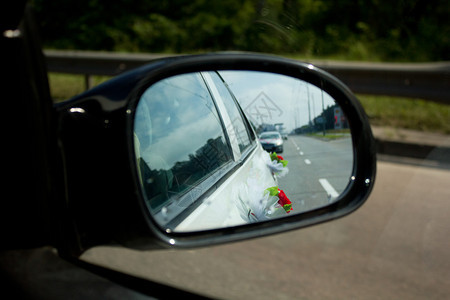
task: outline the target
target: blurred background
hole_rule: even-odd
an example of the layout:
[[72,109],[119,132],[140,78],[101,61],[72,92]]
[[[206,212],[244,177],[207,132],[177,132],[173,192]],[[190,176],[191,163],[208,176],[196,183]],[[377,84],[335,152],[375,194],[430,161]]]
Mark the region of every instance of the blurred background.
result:
[[[88,0],[83,1],[67,0],[56,1],[33,0],[43,44],[46,50],[96,51],[129,54],[145,53],[188,54],[221,51],[248,51],[275,54],[305,61],[319,60],[323,61],[406,62],[430,62],[450,60],[450,6],[446,0],[416,1],[389,1],[371,0],[367,1],[293,0],[239,0],[219,1],[189,0],[166,1],[126,0],[110,1]],[[450,106],[420,99],[386,96],[358,95],[374,125],[450,134]],[[56,101],[65,100],[83,91],[86,85],[83,76],[59,73],[50,73],[51,94]],[[109,76],[91,76],[90,87],[107,80]]]
[[297,57],[318,57],[338,59],[381,61],[433,61],[450,59],[449,2],[444,0],[389,1],[377,0],[358,1],[302,0],[239,0],[217,1],[191,0],[166,1],[126,0],[110,1],[88,0],[83,1],[67,0],[56,1],[33,0],[41,25],[45,48],[113,51],[140,52],[189,53],[211,51],[236,50],[274,53]]

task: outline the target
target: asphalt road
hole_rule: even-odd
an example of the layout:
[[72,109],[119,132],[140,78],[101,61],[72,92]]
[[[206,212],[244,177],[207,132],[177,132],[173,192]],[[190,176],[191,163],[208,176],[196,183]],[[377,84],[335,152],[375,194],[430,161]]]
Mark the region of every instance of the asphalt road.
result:
[[286,194],[291,200],[293,204],[293,212],[300,212],[309,210],[323,206],[328,204],[342,192],[349,183],[353,164],[353,155],[352,144],[350,136],[335,140],[320,139],[301,135],[291,135],[288,140],[284,140],[284,151],[281,156],[288,161],[289,174],[279,179],[279,187],[284,190]]
[[141,252],[122,248],[104,247],[94,248],[83,255],[82,259],[135,275],[221,299],[433,299],[448,299],[450,292],[450,170],[432,168],[387,162],[379,162],[377,180],[372,194],[365,205],[354,213],[341,219],[304,229],[248,241],[192,250],[162,250]]

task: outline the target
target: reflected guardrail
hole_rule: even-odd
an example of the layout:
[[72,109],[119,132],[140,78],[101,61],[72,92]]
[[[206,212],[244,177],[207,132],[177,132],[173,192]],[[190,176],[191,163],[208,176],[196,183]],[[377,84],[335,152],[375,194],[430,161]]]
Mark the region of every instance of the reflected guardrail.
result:
[[[347,85],[355,93],[377,95],[386,95],[429,100],[446,104],[450,104],[450,62],[414,63],[383,63],[349,62],[317,61],[308,61],[308,62],[334,75]],[[166,54],[127,53],[47,50],[43,52],[47,61],[48,72],[76,74],[84,75],[86,88],[91,88],[91,75],[99,75],[114,76],[145,64],[156,59],[173,56]]]

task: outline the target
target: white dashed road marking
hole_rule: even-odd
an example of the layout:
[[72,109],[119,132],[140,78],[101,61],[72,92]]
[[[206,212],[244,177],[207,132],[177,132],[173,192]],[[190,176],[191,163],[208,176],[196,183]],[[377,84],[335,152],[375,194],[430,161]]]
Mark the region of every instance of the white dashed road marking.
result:
[[323,178],[322,178],[318,180],[322,186],[328,194],[332,199],[337,198],[339,195],[335,189],[333,187],[328,181],[327,179]]

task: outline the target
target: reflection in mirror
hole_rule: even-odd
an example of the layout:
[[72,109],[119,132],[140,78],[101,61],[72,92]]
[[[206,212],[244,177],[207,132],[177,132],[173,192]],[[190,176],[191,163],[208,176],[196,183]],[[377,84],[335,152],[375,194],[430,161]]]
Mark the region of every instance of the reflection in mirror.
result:
[[136,109],[134,127],[136,162],[143,194],[149,211],[158,224],[168,232],[186,232],[221,228],[268,220],[300,213],[328,205],[342,193],[349,183],[353,165],[353,155],[351,135],[347,120],[341,109],[330,95],[315,86],[301,80],[277,74],[248,71],[221,71],[183,74],[167,78],[152,85],[142,95]]

